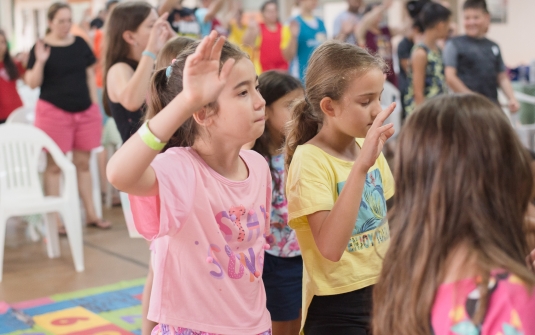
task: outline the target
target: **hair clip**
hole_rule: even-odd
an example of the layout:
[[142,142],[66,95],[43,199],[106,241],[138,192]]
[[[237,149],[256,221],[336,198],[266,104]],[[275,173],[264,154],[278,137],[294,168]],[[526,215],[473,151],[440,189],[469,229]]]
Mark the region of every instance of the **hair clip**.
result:
[[171,75],[172,71],[172,66],[168,66],[166,70],[166,75],[167,79],[169,79]]

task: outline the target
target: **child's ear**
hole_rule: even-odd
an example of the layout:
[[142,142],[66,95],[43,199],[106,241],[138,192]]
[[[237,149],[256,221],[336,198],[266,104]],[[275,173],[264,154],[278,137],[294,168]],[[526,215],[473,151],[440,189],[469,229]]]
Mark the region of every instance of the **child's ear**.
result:
[[212,124],[213,121],[210,114],[208,112],[208,107],[206,106],[200,110],[194,113],[193,116],[195,122],[201,126],[206,127]]
[[123,38],[128,44],[133,45],[137,45],[137,41],[135,39],[134,33],[131,31],[127,30],[123,32],[122,36]]
[[323,112],[324,113],[329,116],[334,117],[336,113],[334,104],[336,103],[329,97],[324,97],[320,102],[320,107]]

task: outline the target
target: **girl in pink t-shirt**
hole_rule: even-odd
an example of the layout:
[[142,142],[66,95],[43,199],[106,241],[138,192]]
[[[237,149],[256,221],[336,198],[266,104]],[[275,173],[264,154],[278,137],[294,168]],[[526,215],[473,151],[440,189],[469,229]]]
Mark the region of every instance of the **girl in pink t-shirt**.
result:
[[[159,323],[152,334],[229,334],[238,335],[271,334],[270,315],[266,308],[266,297],[261,276],[265,249],[269,248],[265,238],[269,231],[269,217],[271,202],[271,175],[265,159],[253,151],[239,150],[243,145],[256,139],[263,133],[265,121],[265,102],[257,90],[257,79],[253,64],[244,53],[214,32],[200,42],[196,42],[180,54],[169,67],[157,70],[153,76],[146,121],[139,131],[125,143],[108,163],[108,178],[114,186],[130,195],[132,211],[137,230],[148,240],[155,240],[153,261],[154,277],[148,319]],[[164,147],[166,152],[157,155]]]
[[399,334],[424,335],[535,335],[535,276],[526,264],[526,257],[531,250],[526,238],[527,225],[525,214],[533,191],[533,180],[528,152],[523,147],[504,113],[491,101],[481,96],[471,94],[436,97],[425,102],[407,120],[399,138],[394,172],[396,195],[391,224],[391,245],[385,257],[381,277],[374,291],[374,312],[373,335]]

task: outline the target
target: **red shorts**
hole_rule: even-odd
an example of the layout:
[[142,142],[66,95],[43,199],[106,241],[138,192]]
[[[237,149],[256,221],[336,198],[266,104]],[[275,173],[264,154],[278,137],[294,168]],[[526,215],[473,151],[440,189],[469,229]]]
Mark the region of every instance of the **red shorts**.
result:
[[65,111],[46,101],[39,99],[36,106],[34,125],[43,131],[54,140],[61,150],[65,153],[75,150],[86,151],[90,151],[101,145],[102,129],[102,117],[98,104],[93,104],[85,111],[73,113]]

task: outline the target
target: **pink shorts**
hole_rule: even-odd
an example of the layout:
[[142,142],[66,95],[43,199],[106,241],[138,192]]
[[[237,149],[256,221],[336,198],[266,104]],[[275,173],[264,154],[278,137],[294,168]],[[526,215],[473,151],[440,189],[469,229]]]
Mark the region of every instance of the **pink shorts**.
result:
[[39,99],[36,106],[34,125],[43,131],[54,140],[61,150],[65,153],[75,150],[86,151],[90,151],[100,146],[102,134],[102,116],[97,104],[93,104],[85,111],[73,113],[65,111],[46,101]]

